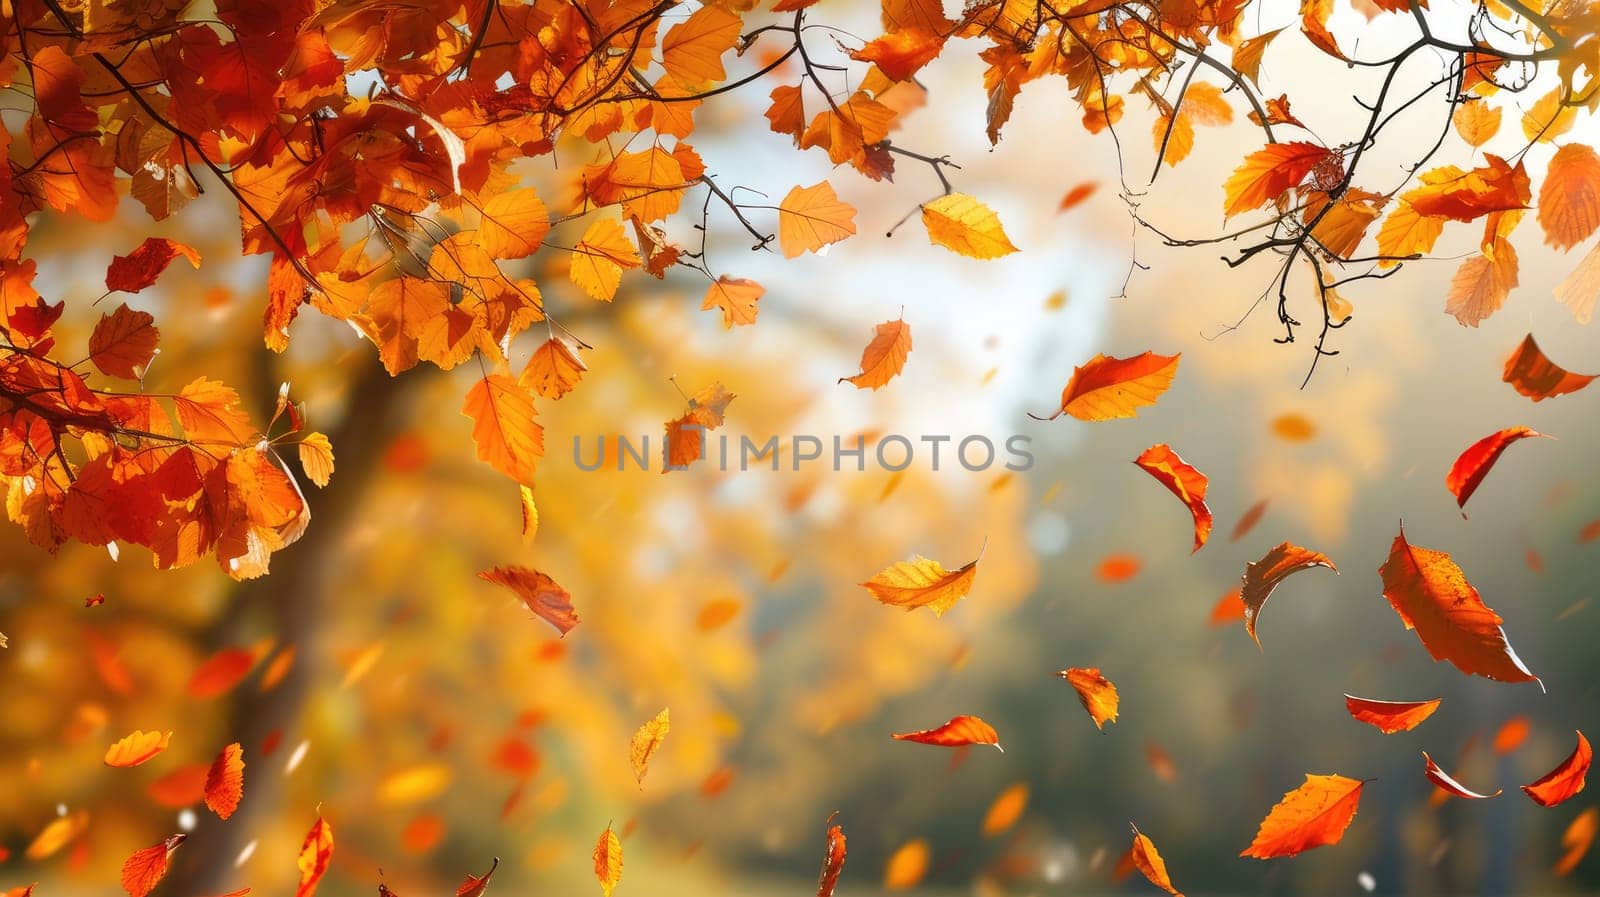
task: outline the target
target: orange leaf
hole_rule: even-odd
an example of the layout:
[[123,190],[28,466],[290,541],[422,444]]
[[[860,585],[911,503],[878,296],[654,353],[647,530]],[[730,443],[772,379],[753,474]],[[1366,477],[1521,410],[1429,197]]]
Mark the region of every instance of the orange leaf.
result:
[[605,897],[609,897],[621,878],[623,860],[621,842],[609,825],[597,842],[592,855],[594,871]]
[[1571,142],[1560,146],[1548,164],[1539,197],[1537,216],[1547,244],[1565,251],[1585,240],[1600,227],[1600,155],[1587,145]]
[[133,310],[123,303],[111,314],[101,316],[89,339],[90,359],[97,369],[110,376],[140,380],[157,351],[160,337],[159,329],[154,326],[154,317],[146,312]]
[[902,318],[876,325],[874,337],[864,349],[860,363],[861,373],[850,377],[839,378],[839,383],[850,382],[859,389],[880,389],[903,370],[912,347],[912,337],[909,325]]
[[169,732],[163,733],[157,731],[145,732],[136,730],[111,746],[105,754],[104,763],[112,767],[124,768],[137,766],[153,758],[167,748],[173,733]]
[[1546,436],[1525,426],[1517,426],[1498,431],[1476,442],[1458,456],[1446,478],[1447,489],[1457,498],[1458,507],[1463,507],[1482,482],[1506,448],[1514,442],[1525,438]]
[[733,278],[723,275],[711,283],[703,300],[701,310],[718,309],[722,311],[724,329],[731,329],[737,325],[750,325],[755,323],[759,311],[758,303],[766,291],[757,281],[743,278]]
[[1502,110],[1481,99],[1476,99],[1458,106],[1452,118],[1456,131],[1463,140],[1474,148],[1479,147],[1488,142],[1499,130],[1502,119]]
[[1030,790],[1028,784],[1019,782],[1008,787],[996,798],[987,811],[982,824],[982,832],[987,837],[992,837],[1011,829],[1021,817],[1028,805]]
[[518,378],[518,385],[531,390],[546,398],[554,400],[559,399],[577,386],[583,375],[589,369],[565,340],[552,335],[535,350],[528,363]]
[[120,880],[122,888],[132,897],[144,897],[154,889],[167,872],[171,853],[187,839],[187,835],[179,833],[172,836],[154,845],[136,851],[127,858],[122,866]]
[[1192,515],[1194,530],[1194,552],[1204,546],[1212,530],[1213,517],[1205,501],[1209,478],[1182,459],[1169,445],[1162,442],[1147,449],[1133,462],[1156,479],[1186,505]]
[[735,46],[740,37],[742,21],[738,15],[717,6],[702,6],[687,19],[668,30],[662,42],[662,64],[668,74],[684,85],[695,86],[722,80],[726,77],[720,57]]
[[839,200],[832,187],[826,180],[805,188],[797,186],[786,195],[779,206],[779,243],[785,258],[794,258],[806,252],[815,252],[830,244],[835,243],[855,234],[855,208]]
[[1097,578],[1105,582],[1112,583],[1124,582],[1136,576],[1141,568],[1141,562],[1138,556],[1125,553],[1113,553],[1103,558],[1097,566],[1095,573]]
[[166,238],[148,237],[129,256],[116,256],[108,267],[105,282],[108,291],[137,292],[153,284],[176,257],[183,256],[197,269],[201,263],[199,253],[191,247]]
[[331,826],[319,815],[305,837],[297,859],[299,883],[294,897],[313,897],[320,881],[330,864],[334,846]]
[[1426,751],[1422,751],[1425,762],[1425,776],[1441,790],[1454,796],[1466,799],[1487,799],[1499,796],[1503,790],[1498,790],[1492,794],[1482,794],[1466,788],[1453,778],[1444,772],[1431,758]]
[[1243,620],[1245,610],[1239,589],[1234,589],[1221,597],[1213,607],[1208,618],[1209,625],[1214,628],[1231,625],[1235,621]]
[[904,29],[890,32],[868,43],[859,50],[851,53],[851,58],[873,63],[893,81],[906,81],[941,53],[946,39],[941,35],[916,29]]
[[915,887],[925,876],[930,860],[931,851],[926,840],[919,838],[907,842],[896,849],[887,862],[884,877],[884,889],[889,890],[905,890]]
[[1561,841],[1566,852],[1553,869],[1554,875],[1565,876],[1575,869],[1590,849],[1600,829],[1600,808],[1590,807],[1573,819],[1564,832]]
[[1263,499],[1248,508],[1238,521],[1230,534],[1230,541],[1237,541],[1252,530],[1259,522],[1264,515],[1269,503],[1268,499]]
[[208,772],[208,764],[198,763],[182,767],[155,780],[147,786],[146,793],[155,803],[170,809],[180,809],[203,801]]
[[492,259],[517,259],[526,257],[537,251],[550,229],[549,213],[532,187],[493,193],[481,206],[481,219],[476,237],[478,244]]
[[1137,827],[1130,824],[1134,837],[1130,852],[1133,864],[1146,878],[1151,883],[1174,897],[1184,897],[1174,886],[1167,871],[1164,861],[1152,840],[1140,832]]
[[683,470],[702,456],[706,432],[720,427],[724,423],[726,408],[736,396],[730,392],[719,382],[713,382],[689,398],[687,411],[681,416],[665,423],[666,457],[662,473]]
[[1500,616],[1485,604],[1448,553],[1409,545],[1402,530],[1392,544],[1390,556],[1380,568],[1385,595],[1408,629],[1414,629],[1435,661],[1447,660],[1463,672],[1506,682],[1537,681],[1506,640]]
[[1347,710],[1353,719],[1376,727],[1385,734],[1411,730],[1433,715],[1440,705],[1442,699],[1412,702],[1399,702],[1365,699],[1345,694]]
[[563,637],[581,621],[573,607],[570,594],[545,573],[515,565],[498,567],[478,573],[478,578],[512,590],[529,610],[555,627]]
[[976,259],[992,259],[1013,253],[1018,250],[1009,240],[998,217],[994,211],[970,195],[951,192],[922,206],[922,219],[931,241],[961,255]]
[[1572,373],[1554,363],[1543,353],[1530,333],[1507,361],[1503,377],[1504,382],[1511,384],[1517,392],[1537,402],[1577,391],[1585,387],[1600,375],[1587,375]]
[[621,223],[611,218],[599,218],[592,223],[572,250],[573,255],[568,278],[594,300],[610,302],[615,296],[624,270],[639,267],[641,262],[634,244],[629,240]]
[[1304,415],[1297,413],[1288,413],[1279,416],[1272,421],[1271,428],[1275,436],[1289,442],[1305,442],[1314,438],[1316,434],[1316,425]]
[[1505,721],[1496,732],[1491,745],[1492,750],[1499,755],[1504,755],[1514,752],[1524,743],[1531,732],[1531,722],[1527,716],[1518,714]]
[[1330,149],[1308,142],[1289,142],[1272,144],[1250,154],[1224,183],[1226,217],[1255,209],[1274,201],[1301,182],[1316,166],[1336,157]]
[[1592,748],[1580,730],[1577,734],[1577,744],[1573,752],[1553,770],[1531,784],[1521,786],[1522,790],[1535,802],[1546,807],[1553,807],[1569,799],[1583,790],[1592,759]]
[[846,839],[839,825],[831,825],[826,834],[826,843],[817,890],[817,897],[832,897],[837,886],[846,859],[847,851]]
[[948,570],[936,561],[917,555],[912,560],[896,562],[860,584],[880,603],[905,608],[908,612],[926,606],[939,618],[968,594],[975,579],[977,559],[955,570]]
[[1105,722],[1115,722],[1118,716],[1119,696],[1114,684],[1104,677],[1098,668],[1070,668],[1057,673],[1074,688],[1084,709],[1095,723],[1098,729],[1102,730]]
[[496,856],[492,861],[491,866],[481,877],[468,874],[464,882],[457,889],[455,897],[481,897],[485,892],[499,864],[499,860]]
[[1254,841],[1239,856],[1263,859],[1295,855],[1305,850],[1339,843],[1358,810],[1363,782],[1338,775],[1307,775],[1304,783],[1295,790],[1286,792],[1282,800],[1272,808],[1261,823]]
[[633,735],[630,744],[630,762],[637,781],[641,787],[648,770],[650,760],[660,747],[670,730],[670,719],[668,709],[664,708],[661,712],[641,726]]
[[214,698],[233,690],[255,665],[257,658],[253,651],[237,647],[228,647],[219,650],[197,668],[188,682],[187,691],[191,696],[202,699]]
[[892,734],[893,739],[937,746],[956,747],[978,744],[988,744],[1000,748],[997,732],[987,723],[975,716],[958,715],[941,726],[931,729],[908,733]]
[[1148,351],[1139,355],[1121,359],[1099,354],[1083,365],[1076,367],[1062,394],[1060,409],[1050,416],[1052,420],[1064,413],[1084,421],[1097,421],[1135,417],[1139,408],[1151,405],[1169,388],[1174,378],[1181,355],[1163,356]]
[[1090,181],[1078,184],[1071,188],[1063,197],[1058,206],[1058,212],[1065,212],[1082,203],[1095,193],[1098,188],[1098,183]]
[[227,820],[235,811],[243,795],[243,772],[245,764],[242,757],[242,747],[238,742],[227,745],[214,761],[207,772],[204,789],[204,804],[222,819]]
[[530,392],[504,374],[488,374],[476,382],[467,395],[461,412],[474,421],[472,436],[477,448],[477,457],[508,477],[524,485],[533,485],[537,460],[543,455],[543,428],[535,419],[537,413]]
[[1264,605],[1275,589],[1284,579],[1296,572],[1318,566],[1338,571],[1332,561],[1326,555],[1284,541],[1272,549],[1258,561],[1249,564],[1242,578],[1241,597],[1245,607],[1244,618],[1247,632],[1260,648],[1261,643],[1257,634],[1257,623]]

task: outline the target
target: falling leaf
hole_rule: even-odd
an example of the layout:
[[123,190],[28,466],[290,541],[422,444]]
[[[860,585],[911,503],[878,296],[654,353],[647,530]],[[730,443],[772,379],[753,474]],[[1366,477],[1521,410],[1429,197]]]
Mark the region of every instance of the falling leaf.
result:
[[630,745],[630,760],[637,783],[641,786],[648,771],[650,760],[660,747],[671,728],[668,708],[664,708],[661,712],[638,728],[632,737]]
[[931,856],[931,851],[927,842],[919,838],[907,842],[896,849],[889,859],[885,869],[884,886],[886,890],[905,890],[915,887],[925,876]]
[[917,555],[912,560],[896,562],[860,584],[880,603],[904,608],[908,611],[923,607],[931,609],[936,617],[940,617],[969,593],[976,575],[977,559],[955,570],[947,570],[936,561]]
[[1208,617],[1208,624],[1214,628],[1226,627],[1244,619],[1245,608],[1239,589],[1233,589],[1221,597],[1213,607]]
[[1113,553],[1103,558],[1096,568],[1096,577],[1106,583],[1118,583],[1128,581],[1138,574],[1142,565],[1140,559],[1135,555],[1123,553]]
[[490,868],[481,876],[468,874],[465,880],[457,889],[455,897],[481,897],[486,891],[499,864],[499,858],[494,856]]
[[41,829],[24,851],[24,857],[31,862],[40,862],[49,858],[79,838],[88,827],[90,820],[88,812],[80,809],[54,818]]
[[122,888],[132,897],[145,897],[156,887],[167,872],[171,853],[189,837],[180,833],[167,838],[163,841],[149,847],[136,851],[127,858],[122,866],[120,880]]
[[1388,560],[1380,568],[1386,597],[1408,629],[1414,629],[1422,643],[1436,662],[1447,660],[1463,672],[1506,682],[1538,681],[1512,649],[1502,629],[1502,618],[1485,604],[1447,553],[1409,545],[1402,529],[1393,542]]
[[138,292],[155,283],[171,262],[179,256],[186,258],[194,268],[200,267],[200,255],[195,249],[177,241],[159,237],[148,237],[128,256],[116,256],[107,268],[105,283],[107,291]]
[[1483,794],[1469,790],[1443,771],[1431,758],[1426,751],[1422,751],[1425,762],[1425,776],[1440,789],[1454,796],[1466,799],[1486,799],[1499,796],[1503,791],[1498,789],[1492,794]]
[[758,304],[766,290],[758,281],[742,278],[733,278],[723,275],[711,283],[703,300],[701,310],[721,309],[724,329],[731,329],[737,325],[753,325],[756,321],[759,309]]
[[1103,731],[1104,723],[1117,721],[1119,697],[1115,686],[1096,668],[1070,668],[1057,673],[1075,689],[1083,707],[1099,729]]
[[90,359],[94,366],[107,375],[127,379],[141,379],[157,352],[160,336],[154,317],[146,312],[133,310],[123,303],[111,314],[103,315],[92,331],[89,342]]
[[1374,726],[1386,735],[1413,729],[1434,714],[1443,699],[1409,702],[1384,701],[1361,698],[1345,694],[1346,706],[1351,717],[1358,721]]
[[598,840],[592,855],[594,872],[605,897],[609,897],[621,879],[623,859],[621,842],[609,824]]
[[1254,840],[1239,856],[1263,859],[1295,855],[1309,849],[1340,843],[1357,812],[1364,782],[1338,775],[1320,775],[1306,774],[1304,783],[1294,790],[1287,792],[1262,821]]
[[839,200],[832,187],[826,180],[808,188],[795,187],[785,196],[779,207],[779,243],[785,258],[794,258],[806,252],[815,252],[830,244],[835,243],[855,234],[855,208]]
[[1271,425],[1273,433],[1280,438],[1289,442],[1305,442],[1314,438],[1316,434],[1316,426],[1304,415],[1297,413],[1287,413],[1274,419]]
[[205,779],[204,792],[205,805],[224,820],[233,815],[243,795],[243,773],[245,765],[240,744],[236,742],[226,746],[210,766]]
[[1234,528],[1230,534],[1230,541],[1235,542],[1254,529],[1264,515],[1269,503],[1268,499],[1262,499],[1247,509],[1236,523]]
[[327,822],[319,815],[305,837],[297,858],[299,881],[295,897],[313,897],[320,881],[328,868],[334,848],[332,830]]
[[1592,760],[1592,749],[1584,735],[1579,730],[1575,750],[1554,769],[1531,784],[1521,786],[1522,790],[1535,802],[1545,807],[1552,807],[1564,802],[1583,790]]
[[1212,514],[1205,501],[1209,478],[1182,459],[1169,445],[1162,442],[1147,449],[1133,462],[1156,479],[1178,498],[1191,512],[1194,529],[1194,551],[1198,551],[1208,540],[1213,524]]
[[480,572],[477,576],[482,580],[510,589],[531,612],[556,628],[563,637],[580,622],[569,593],[546,574],[526,567],[507,565]]
[[1324,567],[1338,572],[1331,560],[1323,554],[1284,541],[1272,549],[1258,561],[1249,564],[1242,578],[1241,599],[1245,606],[1244,615],[1246,632],[1262,648],[1257,632],[1259,616],[1266,602],[1278,585],[1287,577],[1299,571],[1317,567]]
[[1064,413],[1084,421],[1099,421],[1136,416],[1138,408],[1152,405],[1169,388],[1175,375],[1181,355],[1163,356],[1148,351],[1139,355],[1120,359],[1099,354],[1082,366],[1077,366],[1062,395],[1060,410],[1051,415],[1052,420]]
[[533,490],[525,485],[519,485],[519,493],[522,522],[521,531],[524,542],[533,540],[537,533],[539,524],[539,512],[535,503]]
[[1477,441],[1457,458],[1447,476],[1446,484],[1451,493],[1456,496],[1458,507],[1463,507],[1509,445],[1519,440],[1534,437],[1548,437],[1525,426],[1517,426],[1498,431]]
[[257,660],[256,652],[238,647],[227,647],[219,650],[200,665],[192,675],[186,688],[191,696],[202,699],[216,698],[232,690],[253,668]]
[[990,208],[971,196],[959,193],[950,193],[922,206],[922,219],[931,241],[961,255],[976,259],[993,259],[1016,252],[1017,248],[1010,242],[997,215]]
[[167,748],[173,733],[156,731],[146,732],[136,730],[111,746],[105,754],[104,763],[108,766],[122,768],[137,766],[153,758]]
[[1504,382],[1511,384],[1516,391],[1536,402],[1578,391],[1600,376],[1572,373],[1552,362],[1541,350],[1530,333],[1507,361],[1503,377]]
[[884,386],[903,370],[912,347],[911,327],[902,318],[876,325],[874,336],[864,350],[861,358],[859,374],[838,379],[840,383],[849,382],[859,388],[876,390]]
[[978,717],[961,715],[954,717],[946,723],[933,729],[892,735],[892,739],[936,746],[956,747],[978,744],[993,745],[999,748],[997,731]]
[[1557,876],[1564,876],[1571,873],[1589,852],[1600,829],[1600,808],[1590,807],[1575,817],[1564,831],[1561,842],[1566,851],[1552,871]]
[[1518,714],[1509,719],[1498,728],[1492,741],[1491,748],[1498,755],[1505,755],[1516,751],[1526,740],[1531,733],[1531,722],[1527,716]]
[[833,824],[827,829],[825,850],[818,882],[817,897],[832,897],[837,886],[846,859],[847,849],[846,838],[839,825]]
[[987,837],[993,837],[1009,830],[1016,824],[1026,810],[1029,801],[1030,789],[1026,783],[1019,782],[1008,787],[998,795],[986,812],[982,825],[982,833]]
[[1095,193],[1098,188],[1097,182],[1082,182],[1072,187],[1063,197],[1058,206],[1058,212],[1065,212],[1079,205]]
[[1600,227],[1600,156],[1590,147],[1582,143],[1570,142],[1560,146],[1548,163],[1537,206],[1537,217],[1547,244],[1564,251],[1584,241]]
[[1152,840],[1130,823],[1134,836],[1130,852],[1134,865],[1145,877],[1151,883],[1174,897],[1183,897],[1182,893],[1177,890],[1172,883],[1164,861]]

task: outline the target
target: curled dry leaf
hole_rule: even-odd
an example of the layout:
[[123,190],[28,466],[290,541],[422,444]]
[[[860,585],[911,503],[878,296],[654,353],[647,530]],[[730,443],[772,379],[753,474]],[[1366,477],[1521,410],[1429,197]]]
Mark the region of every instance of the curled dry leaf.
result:
[[901,318],[876,325],[874,337],[864,349],[860,363],[860,373],[853,376],[840,378],[838,382],[850,382],[859,389],[878,389],[884,386],[904,369],[909,354],[913,347],[910,325]]
[[1213,526],[1213,516],[1205,501],[1208,482],[1206,475],[1187,463],[1168,445],[1164,443],[1150,446],[1133,462],[1161,483],[1189,509],[1193,519],[1195,541],[1193,551],[1197,551],[1206,544]]
[[1508,446],[1519,440],[1534,437],[1548,437],[1525,426],[1516,426],[1498,431],[1477,441],[1457,458],[1446,478],[1446,486],[1456,498],[1459,507],[1463,507],[1479,486]]
[[1592,760],[1592,748],[1582,732],[1578,730],[1576,748],[1561,764],[1533,783],[1520,787],[1535,802],[1546,807],[1553,807],[1569,799],[1583,790]]
[[312,897],[316,892],[319,882],[329,866],[334,847],[334,842],[331,827],[320,815],[313,824],[303,842],[296,861],[300,879],[294,897]]
[[860,584],[870,592],[878,602],[888,605],[902,607],[909,611],[924,607],[931,609],[936,617],[940,617],[969,593],[975,578],[979,558],[955,570],[947,570],[937,561],[918,555],[911,560],[896,562]]
[[1261,645],[1257,632],[1259,616],[1267,600],[1278,585],[1286,578],[1296,572],[1314,567],[1325,567],[1337,573],[1337,568],[1326,555],[1284,541],[1272,549],[1258,561],[1248,564],[1243,576],[1240,596],[1244,604],[1245,629],[1260,649]]
[[621,842],[612,827],[608,826],[597,841],[592,855],[594,872],[605,897],[609,897],[619,882],[622,874],[623,859]]
[[1511,384],[1516,391],[1536,402],[1578,391],[1587,386],[1600,375],[1584,375],[1570,372],[1550,360],[1542,351],[1530,332],[1506,362],[1503,378],[1504,382]]
[[478,573],[480,579],[510,589],[530,611],[556,628],[563,637],[580,622],[569,593],[546,574],[526,567],[507,565]]
[[1466,799],[1487,799],[1499,796],[1503,792],[1499,788],[1492,794],[1483,794],[1468,789],[1446,773],[1433,761],[1426,751],[1422,751],[1425,762],[1425,776],[1438,788],[1445,792],[1454,796]]
[[826,835],[825,850],[818,882],[817,897],[832,897],[836,888],[846,859],[847,851],[846,838],[840,826],[831,823],[836,813],[828,819],[829,825]]
[[1295,855],[1305,850],[1339,843],[1358,811],[1363,782],[1338,775],[1320,775],[1306,774],[1304,783],[1294,790],[1287,792],[1262,821],[1254,840],[1239,856],[1263,859]]
[[1505,682],[1537,681],[1509,644],[1501,626],[1503,619],[1486,605],[1447,553],[1409,545],[1402,529],[1392,544],[1390,556],[1379,570],[1384,586],[1384,594],[1408,629],[1413,629],[1435,662],[1447,660],[1463,672]]
[[1411,702],[1384,701],[1361,698],[1345,694],[1347,711],[1353,719],[1374,726],[1386,735],[1411,730],[1433,715],[1440,705],[1442,699]]
[[977,716],[958,715],[942,725],[932,729],[908,733],[893,734],[892,739],[936,746],[957,747],[977,744],[992,745],[1002,750],[998,742],[998,735],[995,729]]
[[226,746],[209,767],[205,778],[204,791],[204,804],[225,821],[235,812],[243,794],[243,773],[245,765],[240,744],[236,742]]
[[1070,668],[1057,673],[1074,688],[1083,707],[1101,731],[1106,722],[1116,722],[1118,713],[1119,699],[1117,690],[1113,683],[1104,677],[1098,668]]
[[107,766],[122,768],[137,766],[153,758],[167,748],[173,733],[156,731],[146,732],[136,730],[110,746],[105,755],[104,762]]
[[642,783],[648,771],[649,762],[670,731],[669,709],[665,708],[655,716],[637,729],[632,737],[630,745],[630,762],[637,782],[642,788]]
[[952,192],[922,206],[922,219],[931,241],[961,255],[976,259],[993,259],[1016,252],[1017,248],[1010,242],[996,213],[986,205],[969,195]]
[[481,897],[485,893],[500,862],[498,857],[494,857],[488,870],[481,876],[468,874],[465,880],[457,889],[455,897]]
[[1130,823],[1134,836],[1130,852],[1131,859],[1135,867],[1145,876],[1148,881],[1175,897],[1184,897],[1174,886],[1167,871],[1164,861],[1152,840]]
[[187,839],[187,835],[180,833],[169,837],[154,845],[136,851],[126,859],[121,869],[120,884],[130,897],[145,897],[157,886],[168,870],[171,853]]
[[1099,354],[1083,365],[1077,367],[1062,393],[1060,409],[1048,418],[1052,420],[1064,413],[1081,420],[1096,421],[1135,417],[1139,408],[1151,405],[1171,386],[1181,355],[1163,356],[1148,351],[1139,355],[1121,359]]
[[200,267],[200,255],[194,248],[167,238],[149,237],[127,256],[116,256],[108,267],[105,282],[107,291],[138,292],[155,283],[171,262],[181,255],[195,268]]

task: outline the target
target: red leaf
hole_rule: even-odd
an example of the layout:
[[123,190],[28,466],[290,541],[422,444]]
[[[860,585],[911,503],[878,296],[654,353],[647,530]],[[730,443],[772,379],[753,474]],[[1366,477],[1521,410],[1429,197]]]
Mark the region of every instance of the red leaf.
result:
[[167,872],[170,854],[187,839],[187,835],[179,833],[172,836],[152,846],[136,851],[125,860],[121,872],[121,886],[132,897],[144,897],[152,891]]
[[242,746],[236,742],[226,746],[213,762],[206,775],[204,789],[204,801],[207,807],[217,814],[220,819],[227,820],[235,811],[243,795],[243,772],[245,764],[242,757]]
[[893,739],[937,746],[957,747],[976,744],[989,744],[1000,748],[997,732],[988,724],[978,717],[961,715],[953,718],[943,725],[932,729],[908,733],[892,734]]
[[1580,730],[1577,734],[1577,744],[1572,754],[1554,769],[1533,783],[1520,787],[1534,802],[1546,807],[1553,807],[1569,799],[1583,790],[1592,759],[1592,748]]
[[116,256],[108,267],[105,282],[108,291],[137,292],[153,284],[173,260],[180,255],[188,259],[193,266],[198,268],[200,263],[199,253],[191,247],[166,238],[149,237],[128,256]]
[[529,610],[556,628],[563,637],[581,621],[573,607],[570,594],[545,573],[518,566],[502,566],[478,573],[479,578],[512,590]]
[[1572,373],[1554,363],[1543,353],[1530,333],[1506,362],[1503,377],[1504,382],[1511,384],[1519,393],[1537,402],[1577,391],[1585,387],[1599,376]]
[[1424,750],[1422,754],[1425,760],[1425,776],[1440,789],[1452,795],[1466,799],[1487,799],[1499,796],[1503,790],[1498,790],[1492,794],[1482,794],[1466,788],[1438,767]]
[[[817,891],[817,897],[832,897],[840,877],[847,853],[846,839],[839,825],[831,825],[827,832],[825,852],[821,869]],[[829,823],[834,817],[830,816]]]
[[1498,431],[1477,441],[1456,459],[1446,479],[1447,488],[1456,496],[1458,507],[1463,507],[1479,486],[1501,455],[1512,442],[1531,437],[1548,437],[1525,426],[1517,426]]
[[1193,551],[1198,551],[1207,542],[1213,525],[1213,517],[1205,501],[1209,478],[1187,463],[1168,445],[1163,443],[1151,446],[1133,462],[1160,482],[1189,508],[1193,519],[1195,541]]
[[1353,719],[1376,727],[1385,734],[1411,730],[1431,716],[1439,707],[1442,699],[1411,702],[1380,701],[1355,697],[1345,694],[1347,710]]

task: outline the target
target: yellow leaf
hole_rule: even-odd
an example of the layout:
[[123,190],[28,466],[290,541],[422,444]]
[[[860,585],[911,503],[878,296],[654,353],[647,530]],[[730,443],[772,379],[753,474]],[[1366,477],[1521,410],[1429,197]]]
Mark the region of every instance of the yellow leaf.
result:
[[864,349],[860,364],[861,373],[850,377],[840,378],[839,382],[850,382],[860,389],[879,389],[903,370],[909,353],[912,349],[912,339],[909,324],[902,319],[877,324],[874,337]]
[[621,878],[623,861],[621,843],[612,828],[609,825],[599,838],[593,853],[594,870],[605,897],[609,897]]
[[630,760],[636,780],[641,787],[648,770],[649,762],[659,748],[670,731],[670,719],[668,709],[664,708],[661,712],[640,727],[632,737],[630,745]]
[[639,267],[640,259],[620,222],[609,218],[600,218],[591,224],[580,241],[574,246],[569,278],[595,300],[610,301],[614,298],[623,270]]
[[1531,142],[1548,143],[1563,135],[1573,126],[1576,115],[1576,108],[1562,104],[1562,86],[1557,86],[1539,100],[1523,114],[1522,125],[1524,136]]
[[965,256],[978,259],[997,258],[1017,251],[1006,235],[996,214],[988,207],[969,195],[954,193],[939,198],[922,206],[922,219],[932,242]]
[[847,238],[856,232],[854,220],[855,208],[839,200],[832,187],[826,180],[810,187],[795,187],[783,198],[779,208],[779,243],[785,257],[794,258],[808,251],[815,252],[823,247]]
[[1444,218],[1420,215],[1410,203],[1402,199],[1388,215],[1378,233],[1377,240],[1379,254],[1384,257],[1379,263],[1379,268],[1389,268],[1397,264],[1405,257],[1424,254],[1430,251],[1443,230]]
[[525,541],[531,541],[537,533],[539,522],[539,514],[535,503],[533,490],[525,485],[519,485],[520,502],[522,513],[522,536]]
[[319,432],[312,432],[305,435],[299,444],[298,449],[299,460],[308,477],[319,487],[326,487],[334,470],[334,456],[330,440],[327,436]]
[[977,560],[950,572],[936,561],[918,555],[911,560],[893,564],[861,584],[881,603],[904,608],[908,611],[927,606],[937,616],[941,616],[969,593],[975,577]]
[[565,340],[552,336],[536,349],[517,381],[518,385],[548,399],[559,399],[577,386],[587,368]]

